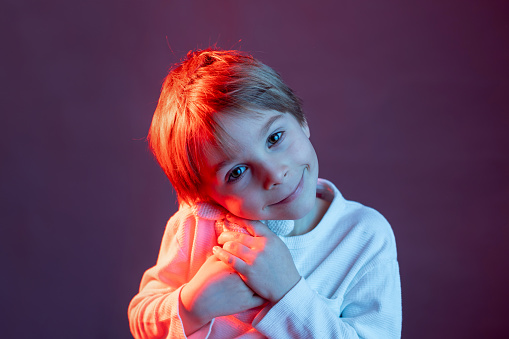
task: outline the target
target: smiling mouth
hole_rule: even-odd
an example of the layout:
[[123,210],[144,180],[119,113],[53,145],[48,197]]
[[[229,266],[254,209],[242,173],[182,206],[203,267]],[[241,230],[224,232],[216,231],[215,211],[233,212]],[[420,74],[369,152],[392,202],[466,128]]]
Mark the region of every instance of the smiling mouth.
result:
[[270,205],[271,206],[272,206],[289,203],[293,201],[298,198],[298,197],[302,191],[303,187],[303,183],[304,171],[301,178],[301,179],[294,191],[289,195],[285,198],[278,202]]

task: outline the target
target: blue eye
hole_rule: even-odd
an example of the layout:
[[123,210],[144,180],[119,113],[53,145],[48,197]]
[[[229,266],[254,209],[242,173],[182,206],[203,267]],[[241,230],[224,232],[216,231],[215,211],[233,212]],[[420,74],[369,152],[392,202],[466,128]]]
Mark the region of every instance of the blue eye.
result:
[[267,140],[270,145],[269,147],[273,146],[274,145],[279,142],[282,137],[284,132],[281,131],[273,134],[269,136]]
[[247,169],[247,166],[237,166],[231,171],[228,177],[228,182],[233,182],[239,179]]

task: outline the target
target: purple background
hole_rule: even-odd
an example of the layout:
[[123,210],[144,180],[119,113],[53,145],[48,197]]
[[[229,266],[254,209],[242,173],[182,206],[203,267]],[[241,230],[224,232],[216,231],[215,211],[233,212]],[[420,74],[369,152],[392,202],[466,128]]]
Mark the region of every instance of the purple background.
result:
[[188,50],[216,43],[223,48],[241,48],[276,69],[304,101],[321,168],[320,176],[332,180],[347,197],[378,209],[391,222],[397,239],[403,294],[403,338],[500,338],[507,330],[508,306],[509,188],[509,3],[505,1],[182,1],[9,1],[3,1],[1,69],[1,196],[0,273],[2,338],[128,338],[127,306],[138,287],[142,273],[155,262],[165,222],[177,207],[170,185],[148,151],[145,139],[162,81],[170,65],[178,61]]

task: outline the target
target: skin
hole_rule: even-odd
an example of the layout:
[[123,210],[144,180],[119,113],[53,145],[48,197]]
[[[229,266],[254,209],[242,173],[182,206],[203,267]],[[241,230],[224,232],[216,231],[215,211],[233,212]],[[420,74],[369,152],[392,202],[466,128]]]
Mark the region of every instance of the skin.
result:
[[180,311],[186,334],[191,334],[217,316],[234,314],[268,302],[276,303],[301,279],[288,249],[281,239],[258,220],[295,220],[295,228],[291,235],[303,234],[313,229],[326,211],[328,204],[316,197],[316,187],[318,175],[318,163],[316,154],[309,138],[310,134],[307,124],[301,125],[292,115],[273,111],[260,110],[235,116],[222,115],[218,122],[232,140],[228,154],[219,149],[212,149],[207,154],[203,170],[204,191],[211,200],[231,212],[228,219],[245,227],[250,235],[233,232],[223,232],[218,239],[219,246],[213,248],[214,255],[207,260],[199,271],[182,290]]
[[[226,115],[221,116],[218,122],[231,138],[232,148],[227,155],[219,149],[213,149],[208,152],[206,167],[203,172],[204,191],[209,198],[224,207],[234,215],[247,220],[298,220],[306,216],[313,208],[316,202],[316,187],[318,175],[318,159],[309,138],[310,134],[307,124],[303,126],[290,114],[286,114],[275,111],[258,111],[254,113],[246,113],[234,117]],[[294,191],[302,180],[303,185],[298,198],[290,203],[279,203]]]
[[190,335],[216,317],[238,313],[264,304],[267,301],[258,296],[247,286],[236,272],[232,268],[225,264],[214,256],[210,256],[189,283],[185,285],[181,291],[179,307],[179,313],[183,323],[186,335]]

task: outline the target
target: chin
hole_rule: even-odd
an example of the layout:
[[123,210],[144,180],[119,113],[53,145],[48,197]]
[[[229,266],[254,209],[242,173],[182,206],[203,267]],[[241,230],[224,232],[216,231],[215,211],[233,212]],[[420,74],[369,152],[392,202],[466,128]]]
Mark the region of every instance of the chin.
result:
[[303,218],[312,211],[315,205],[315,197],[314,199],[304,203],[304,202],[291,207],[291,210],[286,211],[282,211],[273,217],[272,220],[298,220]]
[[273,220],[298,220],[303,218],[307,215],[314,209],[316,202],[316,187],[309,196],[299,201],[292,205],[287,206],[287,209],[280,211],[278,211],[277,216],[275,212]]

